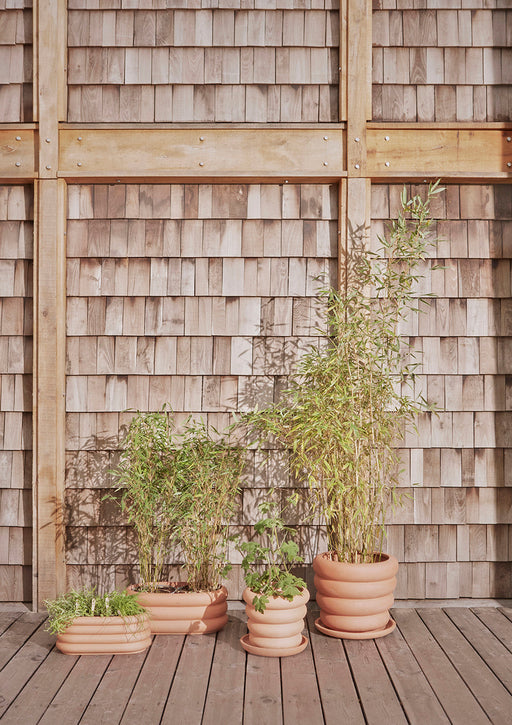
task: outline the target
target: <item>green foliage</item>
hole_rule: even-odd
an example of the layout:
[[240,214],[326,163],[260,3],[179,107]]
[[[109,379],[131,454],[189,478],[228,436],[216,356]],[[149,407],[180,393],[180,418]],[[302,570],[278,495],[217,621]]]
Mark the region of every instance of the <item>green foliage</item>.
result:
[[228,525],[239,505],[240,482],[245,463],[244,449],[232,444],[227,437],[220,436],[214,429],[211,434],[203,421],[197,422],[189,420],[185,428],[181,445],[176,457],[176,479],[181,499],[181,516],[177,524],[177,535],[185,561],[189,591],[216,590],[221,584],[221,578],[227,574],[231,567],[227,558],[229,535]]
[[113,473],[119,482],[115,489],[120,498],[108,495],[118,501],[129,522],[133,524],[136,532],[142,587],[148,591],[156,591],[157,582],[161,580],[166,554],[176,541],[176,527],[182,513],[182,504],[179,490],[177,486],[176,457],[177,437],[172,425],[172,420],[164,409],[158,412],[137,412],[130,422],[119,464]]
[[101,596],[97,595],[95,589],[86,589],[78,591],[74,590],[61,596],[54,600],[48,600],[43,603],[48,611],[48,621],[45,629],[55,635],[65,631],[75,617],[91,616],[98,617],[105,617],[120,616],[124,618],[135,616],[141,622],[146,610],[138,602],[135,595],[124,592],[110,592]]
[[418,311],[419,298],[416,291],[420,277],[419,268],[428,255],[431,222],[429,211],[431,200],[442,190],[438,182],[430,185],[425,201],[418,196],[408,199],[404,188],[399,216],[391,225],[387,239],[379,238],[381,247],[375,254],[365,249],[363,241],[354,234],[352,254],[347,263],[347,282],[345,291],[325,290],[322,295],[326,308],[327,328],[326,339],[317,347],[313,347],[301,358],[279,402],[244,417],[264,437],[271,436],[290,450],[294,475],[307,478],[316,506],[326,519],[329,548],[340,561],[372,561],[375,553],[382,550],[386,507],[400,502],[396,489],[399,473],[397,453],[393,444],[414,421],[416,415],[428,408],[426,400],[413,394],[414,375],[417,365],[412,352],[404,342],[399,330],[400,323]]
[[158,591],[158,582],[162,581],[164,564],[171,548],[179,548],[184,556],[189,591],[213,590],[220,586],[220,579],[229,569],[226,557],[228,538],[228,523],[236,508],[240,481],[244,465],[243,450],[215,431],[209,432],[203,421],[195,422],[189,419],[181,433],[174,431],[171,412],[164,410],[152,413],[137,412],[130,423],[119,465],[113,472],[119,481],[116,490],[121,508],[136,531],[141,575],[141,588],[147,591]]
[[293,597],[301,593],[307,587],[303,579],[292,574],[290,570],[293,566],[302,562],[302,558],[299,554],[299,548],[296,542],[286,540],[286,535],[295,534],[294,530],[284,524],[282,516],[277,510],[277,504],[268,501],[259,504],[258,508],[262,517],[255,525],[255,532],[260,540],[245,542],[238,541],[237,548],[243,556],[242,567],[246,584],[256,595],[253,599],[253,605],[258,612],[264,612],[270,597],[279,596],[291,601]]

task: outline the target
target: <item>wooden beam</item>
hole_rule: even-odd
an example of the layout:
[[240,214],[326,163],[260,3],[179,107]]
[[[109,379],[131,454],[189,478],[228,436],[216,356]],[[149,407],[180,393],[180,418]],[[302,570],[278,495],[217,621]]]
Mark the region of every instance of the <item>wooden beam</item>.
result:
[[347,118],[346,153],[346,168],[349,176],[361,177],[366,175],[366,124],[371,86],[368,82],[369,74],[368,64],[371,60],[368,51],[368,44],[371,37],[371,26],[369,12],[370,4],[365,0],[348,0],[348,7],[345,45],[347,50],[346,55],[347,75],[346,100]]
[[508,127],[442,127],[430,125],[388,125],[369,124],[367,129],[368,157],[367,174],[374,179],[403,176],[415,179],[423,176],[461,179],[463,177],[486,180],[512,178],[512,124]]
[[35,223],[34,228],[34,311],[33,470],[33,608],[42,608],[45,599],[52,598],[66,590],[66,575],[63,515],[64,493],[65,429],[65,348],[66,256],[65,251],[66,183],[57,179],[59,156],[59,119],[63,113],[66,47],[65,42],[66,0],[37,0],[34,9],[34,34],[37,38],[35,57],[34,89],[36,116],[39,128],[36,165],[38,181],[34,184]]
[[197,183],[213,179],[276,180],[336,179],[344,175],[342,162],[343,152],[343,129],[339,126],[314,129],[290,128],[189,128],[183,129],[105,128],[101,129],[63,128],[60,132],[59,176],[69,180],[162,178],[169,179],[193,179]]
[[36,169],[35,165],[36,153],[35,145],[36,141],[36,135],[33,126],[20,126],[7,129],[4,126],[0,131],[0,177],[3,183],[22,181],[28,181],[34,179],[36,175]]
[[64,592],[66,587],[63,520],[65,447],[65,308],[66,301],[65,282],[66,277],[65,234],[66,185],[60,179],[36,181],[36,195],[35,232],[37,244],[34,266],[34,410],[33,418],[34,458],[34,566],[36,575],[34,579],[34,607],[41,608],[44,600]]

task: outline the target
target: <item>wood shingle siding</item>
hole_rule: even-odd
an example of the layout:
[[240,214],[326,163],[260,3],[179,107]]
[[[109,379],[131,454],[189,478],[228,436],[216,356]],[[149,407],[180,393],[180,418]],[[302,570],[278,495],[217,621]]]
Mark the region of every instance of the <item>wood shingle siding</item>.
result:
[[326,122],[338,120],[337,91],[339,55],[339,20],[337,11],[320,9],[250,10],[245,9],[103,10],[70,10],[68,17],[69,67],[69,121],[290,122]]
[[[420,313],[405,324],[403,331],[422,363],[415,385],[440,412],[422,415],[416,433],[408,433],[402,453],[404,491],[410,496],[404,508],[396,511],[389,529],[390,547],[405,562],[400,571],[399,596],[412,598],[508,596],[512,524],[512,492],[508,472],[512,441],[507,391],[511,360],[508,354],[510,330],[508,320],[511,292],[508,240],[512,232],[512,191],[510,186],[449,185],[433,211],[440,240],[432,265],[439,269],[427,268],[421,288],[436,295]],[[401,186],[374,185],[373,190],[373,234],[382,233],[382,219],[392,214]]]
[[512,101],[512,51],[507,33],[512,21],[512,11],[506,3],[453,2],[448,9],[444,3],[427,3],[426,9],[416,10],[412,2],[396,3],[378,0],[378,8],[373,13],[373,121],[416,121],[420,122],[467,121],[509,121]]
[[3,0],[0,4],[1,19],[0,24],[0,123],[28,122],[32,120],[32,3],[25,0],[17,2],[7,2]]
[[0,186],[0,601],[30,601],[31,595],[32,508],[31,497],[32,458],[31,421],[32,399],[32,301],[33,213],[31,188],[21,186]]
[[[120,436],[131,415],[126,409],[157,410],[169,402],[181,422],[189,413],[203,418],[217,428],[224,428],[234,410],[248,410],[274,398],[293,362],[318,338],[316,328],[321,321],[315,309],[316,278],[323,276],[325,283],[336,284],[338,203],[335,185],[160,184],[70,185],[68,194],[67,329],[67,555],[69,584],[91,582],[100,569],[104,580],[119,585],[135,562],[132,532],[127,529],[116,507],[102,500],[104,489],[113,483],[108,472],[116,458]],[[257,501],[271,485],[290,487],[284,452],[274,451],[266,463],[268,480],[251,463],[243,494],[244,511],[237,525],[252,525]],[[236,567],[231,584],[231,596],[239,596],[239,571]]]

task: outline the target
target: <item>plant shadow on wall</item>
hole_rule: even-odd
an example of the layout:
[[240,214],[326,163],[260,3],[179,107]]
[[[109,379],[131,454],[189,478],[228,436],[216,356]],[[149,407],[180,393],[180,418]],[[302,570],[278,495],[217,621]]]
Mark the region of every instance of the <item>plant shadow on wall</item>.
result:
[[[415,373],[419,364],[400,332],[400,325],[419,310],[421,267],[427,261],[431,238],[430,202],[443,190],[437,182],[429,186],[425,199],[417,195],[409,199],[404,188],[401,199],[401,211],[374,253],[366,248],[363,234],[354,234],[346,268],[346,284],[341,292],[328,288],[320,294],[325,304],[327,328],[320,345],[311,347],[299,360],[277,402],[244,415],[243,422],[257,431],[262,441],[274,440],[289,452],[292,475],[307,482],[313,515],[320,515],[327,527],[328,551],[314,560],[316,596],[322,612],[317,625],[322,632],[340,637],[377,637],[391,632],[395,624],[389,618],[398,563],[394,557],[383,552],[387,508],[401,504],[398,488],[399,457],[396,445],[418,414],[430,408],[426,400],[414,390]],[[354,606],[354,584],[359,580],[363,585],[363,596],[373,601]]]

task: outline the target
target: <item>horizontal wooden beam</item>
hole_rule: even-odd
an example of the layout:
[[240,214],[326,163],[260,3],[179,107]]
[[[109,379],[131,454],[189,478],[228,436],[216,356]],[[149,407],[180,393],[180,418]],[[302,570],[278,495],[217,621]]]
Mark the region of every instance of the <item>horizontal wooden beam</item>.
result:
[[399,126],[390,126],[375,124],[367,124],[367,152],[368,156],[367,175],[374,179],[378,178],[407,177],[413,179],[425,176],[459,179],[463,178],[501,181],[512,177],[512,125],[508,128],[498,127],[486,128]]
[[92,129],[61,129],[60,134],[59,176],[71,180],[103,178],[110,179],[132,179],[157,178],[206,180],[233,179],[255,180],[268,179],[284,180],[335,179],[345,175],[343,167],[343,131],[338,127],[332,129],[272,128],[237,128],[142,129],[124,128]]
[[[340,125],[316,128],[292,127],[285,128],[223,127],[156,128],[126,127],[61,127],[59,134],[59,161],[57,175],[68,180],[85,181],[166,179],[215,181],[241,179],[248,181],[283,180],[318,180],[329,181],[361,173],[345,168],[346,132]],[[368,123],[366,129],[367,159],[366,177],[376,180],[436,178],[458,181],[502,182],[512,180],[512,124],[467,125],[443,124],[386,124]],[[5,183],[28,181],[38,177],[38,125],[3,126],[0,130],[0,179]]]
[[37,133],[33,128],[15,127],[11,127],[7,129],[3,128],[0,131],[0,177],[7,182],[11,182],[31,180],[36,177],[36,149]]

